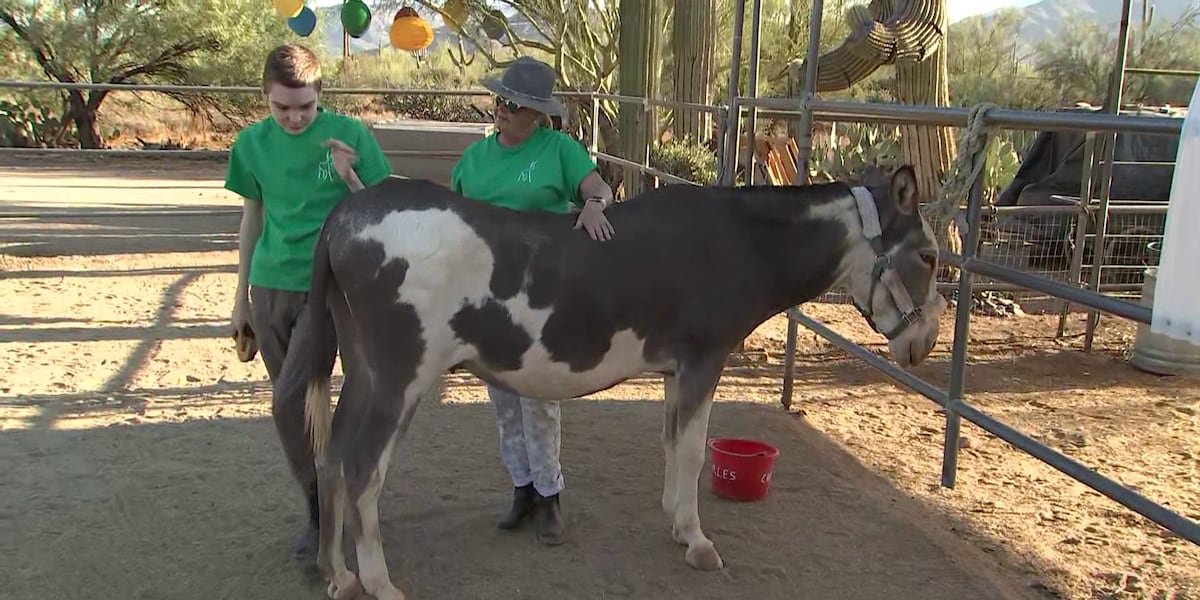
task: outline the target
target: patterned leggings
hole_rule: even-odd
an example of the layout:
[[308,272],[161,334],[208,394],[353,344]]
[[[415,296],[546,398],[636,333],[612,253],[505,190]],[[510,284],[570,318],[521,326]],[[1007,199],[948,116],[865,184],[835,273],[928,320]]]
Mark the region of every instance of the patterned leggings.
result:
[[496,410],[501,456],[515,486],[520,487],[533,483],[536,491],[543,496],[552,496],[565,488],[559,460],[561,422],[559,401],[541,401],[524,398],[488,385],[489,397]]

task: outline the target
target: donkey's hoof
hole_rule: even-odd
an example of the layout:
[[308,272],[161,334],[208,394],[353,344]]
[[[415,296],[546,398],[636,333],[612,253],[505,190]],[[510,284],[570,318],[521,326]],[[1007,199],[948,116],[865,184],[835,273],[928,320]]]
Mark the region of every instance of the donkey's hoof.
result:
[[723,568],[723,561],[711,543],[708,543],[689,548],[686,554],[686,559],[689,565],[698,570],[707,571],[715,571]]
[[377,600],[406,600],[405,594],[393,586],[389,583],[374,591],[372,594]]
[[327,595],[332,600],[349,600],[356,598],[362,594],[363,590],[361,583],[356,575],[352,572],[347,571],[343,576],[339,577],[335,576],[327,588]]

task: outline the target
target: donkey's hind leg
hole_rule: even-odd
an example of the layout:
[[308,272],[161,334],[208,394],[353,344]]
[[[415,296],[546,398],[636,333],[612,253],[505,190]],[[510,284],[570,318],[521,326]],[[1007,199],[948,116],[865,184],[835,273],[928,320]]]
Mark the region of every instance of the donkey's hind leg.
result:
[[[399,409],[397,418],[390,419],[380,415],[371,415],[359,437],[365,444],[359,447],[360,466],[355,477],[348,478],[348,490],[357,510],[359,529],[356,536],[356,549],[361,580],[366,591],[378,600],[405,600],[405,595],[392,583],[386,561],[379,527],[378,502],[384,484],[395,445],[406,433],[417,408],[424,398],[436,395],[440,390],[440,372],[425,382],[419,381],[410,385],[398,403]],[[374,406],[384,406],[391,399],[380,396],[375,397]],[[379,392],[393,388],[383,385]],[[382,411],[386,414],[397,414],[391,411]]]
[[[329,448],[314,453],[318,483],[319,537],[317,562],[321,574],[329,579],[327,595],[334,600],[348,600],[361,594],[362,587],[355,573],[347,568],[343,546],[343,534],[348,503],[344,473],[340,459],[331,462]],[[360,374],[350,368],[345,376],[335,415],[338,411],[349,412],[344,407],[360,403],[362,399],[356,397],[356,390],[360,389]]]
[[342,541],[347,503],[345,482],[340,467],[335,470],[331,469],[327,465],[319,464],[317,471],[319,484],[319,506],[321,523],[318,562],[321,570],[330,580],[327,590],[327,595],[334,600],[348,600],[361,594],[362,588],[356,575],[346,567]]

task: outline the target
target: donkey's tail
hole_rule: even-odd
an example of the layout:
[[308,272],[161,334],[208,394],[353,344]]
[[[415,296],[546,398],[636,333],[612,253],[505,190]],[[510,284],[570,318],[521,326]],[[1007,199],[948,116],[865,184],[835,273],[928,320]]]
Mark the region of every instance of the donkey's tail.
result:
[[323,462],[331,426],[331,402],[330,381],[333,368],[333,358],[337,354],[327,347],[335,343],[335,337],[331,335],[334,325],[332,317],[327,307],[327,297],[332,283],[335,290],[337,286],[330,261],[327,232],[324,226],[319,233],[314,252],[312,283],[308,301],[310,337],[310,368],[305,401],[305,417],[313,445],[314,455],[319,464]]

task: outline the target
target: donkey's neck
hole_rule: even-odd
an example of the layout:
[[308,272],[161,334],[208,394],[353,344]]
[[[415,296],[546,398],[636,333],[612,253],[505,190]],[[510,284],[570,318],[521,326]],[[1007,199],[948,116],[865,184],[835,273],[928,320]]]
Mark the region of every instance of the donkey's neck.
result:
[[849,186],[839,183],[814,185],[798,194],[793,190],[790,196],[764,194],[747,198],[747,207],[752,214],[753,228],[759,236],[753,241],[764,265],[768,265],[770,286],[766,310],[772,315],[797,305],[817,298],[828,291],[844,284],[855,265],[871,260],[871,249],[863,233],[863,226],[856,199]]

